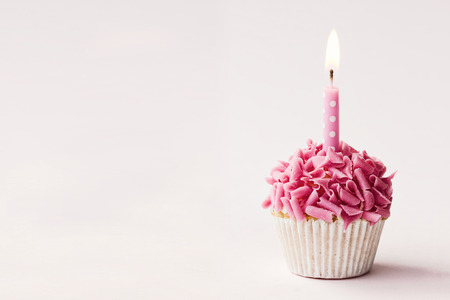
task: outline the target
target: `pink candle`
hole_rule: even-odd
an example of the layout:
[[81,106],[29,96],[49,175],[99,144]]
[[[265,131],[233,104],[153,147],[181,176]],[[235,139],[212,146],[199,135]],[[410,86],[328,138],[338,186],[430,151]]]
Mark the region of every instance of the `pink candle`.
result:
[[340,53],[338,37],[336,31],[333,29],[328,39],[326,55],[326,68],[330,75],[330,86],[324,88],[324,114],[323,125],[324,149],[326,150],[331,146],[335,151],[339,151],[339,92],[338,88],[334,87],[333,84],[334,71],[336,71],[339,65]]
[[338,88],[334,87],[324,87],[324,110],[323,117],[324,127],[323,131],[324,143],[324,150],[328,149],[328,147],[332,147],[334,151],[339,151],[339,92]]

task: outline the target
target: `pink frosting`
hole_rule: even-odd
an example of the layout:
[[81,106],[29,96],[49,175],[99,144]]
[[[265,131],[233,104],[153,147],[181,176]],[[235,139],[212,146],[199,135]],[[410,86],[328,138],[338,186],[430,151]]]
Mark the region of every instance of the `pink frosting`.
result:
[[374,157],[369,156],[365,151],[359,152],[341,141],[340,152],[336,152],[330,147],[326,152],[321,144],[316,144],[308,140],[308,148],[300,149],[286,162],[282,160],[271,172],[271,176],[265,179],[272,187],[269,195],[261,206],[265,208],[272,208],[274,212],[286,211],[289,217],[301,221],[308,215],[331,223],[334,217],[343,217],[345,230],[350,223],[361,218],[368,221],[372,225],[384,218],[390,217],[390,208],[392,200],[392,179],[395,173],[384,178],[386,168],[383,163]]

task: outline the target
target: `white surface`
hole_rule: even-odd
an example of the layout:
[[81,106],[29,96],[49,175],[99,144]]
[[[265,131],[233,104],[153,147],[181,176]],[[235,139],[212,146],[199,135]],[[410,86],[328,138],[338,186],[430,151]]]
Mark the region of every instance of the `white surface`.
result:
[[[450,264],[448,172],[450,166],[449,113],[450,28],[449,5],[446,1],[186,1],[93,1],[70,2],[56,1],[2,1],[0,12],[0,231],[0,299],[244,299],[353,298],[376,299],[444,299],[450,295]],[[358,149],[363,149],[385,161],[389,171],[399,170],[394,182],[392,218],[386,223],[373,270],[367,276],[345,281],[308,280],[290,274],[285,265],[271,216],[259,206],[269,190],[263,179],[278,159],[286,159],[309,138],[321,140],[322,87],[326,82],[324,63],[326,40],[332,27],[339,31],[342,57],[341,68],[334,76],[341,92],[341,138]]]

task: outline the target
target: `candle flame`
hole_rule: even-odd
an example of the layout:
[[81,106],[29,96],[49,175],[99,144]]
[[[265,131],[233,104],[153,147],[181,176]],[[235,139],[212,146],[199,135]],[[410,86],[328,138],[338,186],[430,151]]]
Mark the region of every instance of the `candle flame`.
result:
[[328,40],[327,44],[326,57],[326,62],[325,66],[327,71],[331,70],[331,69],[335,71],[338,69],[340,60],[340,52],[339,41],[337,33],[335,29],[333,29],[330,34]]

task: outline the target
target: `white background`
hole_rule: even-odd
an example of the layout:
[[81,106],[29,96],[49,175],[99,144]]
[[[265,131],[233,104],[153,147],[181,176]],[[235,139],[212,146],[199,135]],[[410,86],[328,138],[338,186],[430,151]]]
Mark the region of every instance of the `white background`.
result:
[[[447,1],[238,1],[2,1],[0,8],[0,299],[297,299],[301,298],[366,299],[443,299],[450,294],[450,263],[448,173],[450,169],[449,147],[450,5]],[[341,42],[341,66],[335,77],[340,90],[341,138],[354,147],[382,159],[390,172],[396,171],[392,216],[386,224],[374,267],[367,276],[343,281],[311,280],[288,273],[270,214],[259,206],[270,190],[264,179],[278,159],[286,159],[309,138],[320,142],[322,126],[322,88],[327,82],[324,63],[326,41],[331,28],[336,28]]]

